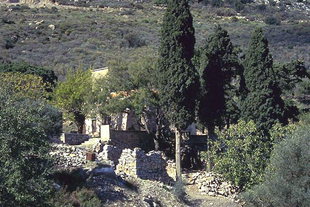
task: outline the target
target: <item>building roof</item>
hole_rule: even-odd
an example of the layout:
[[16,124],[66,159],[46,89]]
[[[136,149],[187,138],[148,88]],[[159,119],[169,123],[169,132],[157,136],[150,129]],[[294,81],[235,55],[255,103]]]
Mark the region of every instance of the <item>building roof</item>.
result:
[[105,68],[93,69],[92,72],[92,76],[94,79],[98,79],[103,77],[107,75],[108,71],[108,67],[103,67]]

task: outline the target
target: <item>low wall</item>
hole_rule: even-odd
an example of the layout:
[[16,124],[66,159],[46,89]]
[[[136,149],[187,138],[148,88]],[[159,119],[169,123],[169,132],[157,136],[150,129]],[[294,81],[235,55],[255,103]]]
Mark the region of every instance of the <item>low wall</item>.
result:
[[70,133],[63,133],[60,138],[61,141],[66,144],[73,145],[78,145],[90,139],[89,135],[84,134]]

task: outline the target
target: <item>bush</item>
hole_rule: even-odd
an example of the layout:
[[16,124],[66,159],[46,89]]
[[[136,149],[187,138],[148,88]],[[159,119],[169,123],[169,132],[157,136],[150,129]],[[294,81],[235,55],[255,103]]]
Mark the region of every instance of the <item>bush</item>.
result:
[[51,201],[52,204],[57,207],[98,207],[102,206],[100,199],[99,199],[94,191],[86,188],[81,188],[71,193],[67,192],[64,190],[57,192],[55,196]]
[[281,24],[281,20],[279,18],[271,16],[272,17],[268,16],[270,17],[266,17],[264,20],[265,23],[271,25],[280,25]]
[[51,195],[50,182],[48,178],[52,166],[50,160],[49,153],[50,147],[45,124],[50,122],[50,118],[46,112],[47,109],[44,103],[35,102],[30,99],[22,98],[13,96],[1,87],[0,100],[0,206],[13,207],[13,206],[26,207],[32,206],[39,207],[48,207],[48,201]]
[[168,0],[155,0],[153,1],[155,5],[166,5]]
[[67,169],[54,172],[52,176],[54,181],[62,186],[64,186],[66,190],[72,192],[76,190],[85,186],[87,177],[86,173],[83,169],[79,168],[75,168],[77,169]]
[[272,154],[271,160],[266,172],[265,180],[262,184],[257,186],[243,194],[243,198],[244,198],[248,207],[263,207],[261,206],[270,207],[305,207],[309,206],[310,200],[309,194],[310,190],[310,179],[309,175],[310,169],[310,131],[309,127],[303,126],[296,131],[293,135],[286,139],[276,146]]
[[241,190],[243,190],[262,181],[264,169],[265,169],[269,156],[271,148],[271,142],[260,134],[253,121],[248,123],[241,121],[237,124],[232,126],[228,129],[218,133],[219,135],[218,140],[213,143],[213,148],[214,170],[223,175],[225,179],[231,181],[234,185],[239,186]]
[[34,66],[24,62],[19,62],[21,63],[0,63],[0,72],[17,72],[25,74],[30,74],[34,75],[39,76],[43,79],[44,82],[49,84],[53,86],[56,84],[57,80],[57,78],[54,72],[45,68],[38,66]]

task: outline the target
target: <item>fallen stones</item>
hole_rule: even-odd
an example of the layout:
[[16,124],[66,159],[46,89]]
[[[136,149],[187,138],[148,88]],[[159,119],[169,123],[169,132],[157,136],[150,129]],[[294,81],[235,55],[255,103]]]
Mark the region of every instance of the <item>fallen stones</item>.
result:
[[228,197],[233,197],[239,192],[239,188],[234,186],[230,183],[226,181],[219,175],[218,174],[205,172],[203,171],[204,172],[189,173],[184,176],[186,176],[187,184],[196,184],[200,192],[211,196],[219,196],[217,195]]
[[98,153],[102,152],[103,150],[104,145],[101,141],[102,140],[97,141],[93,146],[93,152]]
[[55,163],[58,167],[68,168],[73,167],[81,167],[86,164],[86,159],[85,159],[87,150],[80,148],[79,148],[72,146],[65,145],[61,144],[53,144],[52,146],[52,150],[50,153],[51,157],[54,159]]
[[51,24],[47,27],[51,29],[51,30],[55,30],[56,26],[55,28],[55,25]]

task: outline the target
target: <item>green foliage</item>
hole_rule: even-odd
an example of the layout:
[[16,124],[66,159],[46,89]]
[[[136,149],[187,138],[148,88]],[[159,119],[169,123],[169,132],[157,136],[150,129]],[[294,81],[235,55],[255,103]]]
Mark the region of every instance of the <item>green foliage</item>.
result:
[[43,82],[51,86],[55,86],[56,82],[57,82],[57,78],[54,72],[55,71],[49,70],[47,69],[42,67],[30,65],[30,64],[22,62],[18,63],[0,63],[0,72],[16,72],[26,74],[30,74],[38,76],[42,78]]
[[262,181],[264,169],[265,169],[269,156],[271,147],[271,142],[261,135],[261,134],[252,121],[247,123],[241,120],[238,124],[232,125],[229,129],[219,132],[218,133],[218,140],[213,143],[213,157],[215,165],[214,170],[223,175],[227,180],[231,181],[234,185],[238,186],[243,190]]
[[155,89],[155,65],[157,58],[152,55],[145,54],[143,57],[139,56],[135,57],[133,61],[129,61],[117,59],[109,62],[109,69],[108,74],[104,77],[95,81],[95,90],[98,91],[94,93],[98,96],[97,100],[100,106],[99,109],[102,115],[114,113],[123,112],[128,108],[133,109],[139,116],[145,111],[147,107],[156,106],[158,105],[158,98]]
[[154,4],[157,5],[166,5],[168,1],[169,0],[153,0]]
[[282,124],[276,123],[270,130],[270,138],[274,144],[277,143],[278,143],[283,140],[287,137],[289,136],[296,130],[297,126],[296,124],[289,124],[285,126],[280,125]]
[[67,114],[68,118],[75,122],[78,128],[78,132],[82,134],[85,117],[90,110],[89,100],[92,94],[92,85],[91,71],[89,70],[83,71],[82,69],[78,69],[76,72],[71,71],[67,74],[67,78],[65,81],[58,84],[54,91],[53,98],[53,103]]
[[85,187],[87,176],[86,172],[83,169],[79,168],[74,168],[72,169],[64,169],[56,171],[53,173],[52,177],[55,182],[56,183],[62,186],[66,189],[66,191],[72,192],[78,189],[78,188],[82,188]]
[[206,45],[201,52],[201,58],[200,62],[201,72],[201,92],[198,115],[200,120],[209,130],[214,131],[214,127],[218,126],[222,127],[224,125],[237,120],[238,115],[238,108],[233,98],[236,90],[232,84],[232,79],[236,76],[237,72],[240,67],[238,60],[237,55],[234,51],[233,46],[226,30],[224,30],[219,26],[217,26],[214,33],[208,39]]
[[275,74],[273,68],[273,61],[271,56],[269,53],[268,42],[266,38],[264,37],[262,29],[256,29],[252,37],[249,48],[246,54],[244,64],[244,75],[246,91],[245,94],[245,98],[242,104],[242,117],[246,120],[253,120],[257,125],[258,129],[266,133],[276,122],[287,123],[287,118],[284,117],[284,103],[281,97],[281,91],[279,88],[275,79]]
[[291,61],[290,63],[284,64],[279,64],[274,67],[275,72],[276,74],[279,87],[286,92],[292,92],[292,89],[294,89],[298,83],[302,82],[304,78],[310,78],[310,75],[307,70],[303,62],[298,60],[294,60],[296,61]]
[[30,98],[35,99],[44,99],[49,96],[46,90],[46,89],[50,88],[49,84],[43,82],[42,78],[38,76],[30,74],[25,74],[18,72],[0,72],[0,87],[5,88],[5,89],[10,91],[11,94],[15,94],[17,96],[21,96]]
[[80,188],[82,189],[78,189],[75,191],[70,193],[65,191],[66,190],[62,190],[56,193],[55,198],[51,200],[51,203],[56,207],[77,207],[75,206],[82,207],[98,207],[102,206],[100,199],[98,197],[94,191],[86,188]]
[[199,78],[191,60],[194,55],[194,47],[195,41],[193,23],[193,19],[189,9],[188,0],[170,0],[168,4],[166,12],[163,21],[161,33],[161,42],[159,52],[158,76],[157,77],[159,82],[158,86],[161,104],[169,121],[179,130],[185,128],[194,121],[194,113],[196,102],[197,93],[199,85]]
[[264,20],[265,23],[271,25],[280,25],[281,24],[281,20],[279,18],[272,16],[268,16],[270,17],[266,17]]
[[309,125],[301,127],[286,139],[276,145],[271,157],[270,162],[267,168],[265,176],[265,181],[261,184],[254,187],[243,194],[243,198],[245,201],[245,206],[252,207],[287,207],[285,206],[294,207],[305,207],[309,206],[310,200],[309,194],[310,186],[310,179],[309,175],[310,169],[310,135]]
[[48,153],[50,149],[48,136],[54,130],[59,131],[52,122],[54,114],[56,111],[45,104],[21,97],[12,96],[10,92],[6,91],[1,88],[0,99],[0,206],[14,207],[18,206],[22,207],[37,206],[47,207],[49,198],[51,194],[51,184],[47,178],[51,170],[51,164]]

